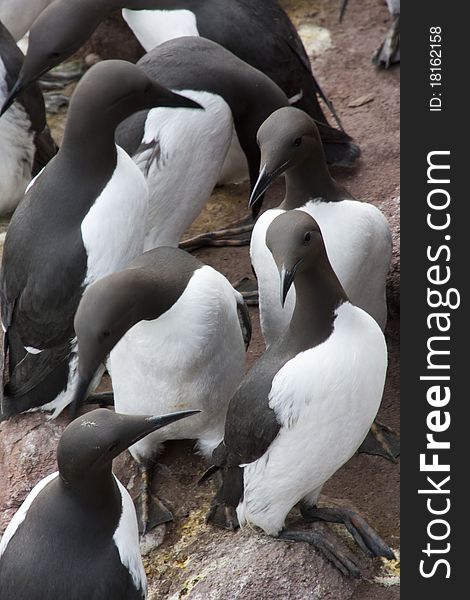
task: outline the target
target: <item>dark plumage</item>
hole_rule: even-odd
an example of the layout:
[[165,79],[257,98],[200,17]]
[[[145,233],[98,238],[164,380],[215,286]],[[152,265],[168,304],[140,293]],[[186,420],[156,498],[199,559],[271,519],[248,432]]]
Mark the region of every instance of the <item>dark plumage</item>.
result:
[[[157,10],[186,10],[194,13],[198,34],[219,43],[248,63],[265,73],[277,83],[288,97],[301,96],[295,104],[318,121],[329,164],[353,165],[359,155],[359,149],[344,131],[332,128],[328,123],[318,101],[319,95],[327,101],[313,74],[309,60],[302,43],[292,23],[285,12],[275,0],[264,0],[260,3],[249,0],[175,0],[114,0],[110,2],[85,0],[55,0],[38,18],[31,29],[29,47],[21,77],[24,85],[36,79],[44,72],[67,58],[85,42],[100,22],[116,8]],[[184,35],[184,29],[176,35]],[[171,32],[166,32],[167,40]]]

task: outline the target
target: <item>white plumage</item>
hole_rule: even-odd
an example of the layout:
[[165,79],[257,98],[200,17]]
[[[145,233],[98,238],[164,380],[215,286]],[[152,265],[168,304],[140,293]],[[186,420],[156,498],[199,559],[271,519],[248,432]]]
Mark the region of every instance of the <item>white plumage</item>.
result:
[[156,320],[142,321],[132,327],[111,352],[110,361],[116,411],[126,414],[156,414],[191,409],[201,409],[201,414],[174,423],[151,434],[129,449],[137,460],[156,456],[163,441],[171,439],[197,439],[200,450],[208,457],[223,437],[225,416],[229,400],[243,377],[245,364],[245,348],[237,311],[237,300],[240,296],[223,276],[209,266],[204,266],[194,272],[184,292],[173,306]]
[[186,36],[199,36],[195,14],[188,10],[131,10],[126,8],[121,11],[123,17],[144,49],[148,52],[158,45],[175,38]]
[[149,111],[146,121],[142,145],[151,145],[133,155],[133,159],[147,179],[150,196],[149,203],[149,214],[144,249],[148,250],[161,246],[170,246],[177,247],[183,233],[200,213],[216,184],[232,139],[233,129],[232,113],[226,102],[219,96],[204,91],[178,90],[179,94],[188,97],[203,106],[204,110],[186,108],[179,110],[172,108],[158,107]]
[[119,523],[113,537],[114,542],[118,550],[121,562],[128,570],[132,578],[136,588],[144,590],[143,597],[146,597],[147,589],[147,580],[140,552],[138,527],[137,518],[133,502],[127,490],[115,476],[115,479],[121,495],[122,503],[122,511]]
[[87,256],[87,272],[84,284],[88,285],[111,273],[124,268],[135,258],[142,253],[148,210],[148,189],[145,179],[128,154],[117,145],[117,162],[113,175],[93,204],[81,224],[81,233]]
[[[327,202],[313,199],[299,209],[311,215],[317,222],[322,232],[327,253],[332,266],[352,303],[362,308],[372,316],[383,330],[386,323],[387,310],[386,303],[386,279],[390,264],[392,248],[391,234],[387,220],[377,208],[370,204],[353,200],[345,200],[338,202]],[[279,209],[271,209],[262,214],[254,227],[250,250],[251,260],[258,279],[261,327],[267,347],[277,339],[290,322],[295,304],[295,288],[291,288],[286,299],[284,309],[281,305],[279,289],[279,273],[273,258],[265,243],[266,232],[271,222],[285,210]]]
[[[0,215],[9,214],[14,210],[23,196],[31,178],[31,171],[35,154],[34,137],[31,127],[31,122],[25,110],[19,103],[15,102],[0,120]],[[0,56],[0,106],[2,106],[8,94],[6,79],[6,70],[4,64]]]
[[314,505],[323,485],[355,452],[365,437],[377,413],[382,395],[387,365],[387,352],[384,337],[376,322],[362,310],[346,302],[337,309],[333,334],[322,344],[299,354],[283,366],[273,380],[268,402],[281,426],[280,431],[263,456],[244,468],[244,496],[237,509],[237,515],[241,525],[248,524],[260,527],[269,535],[277,535],[284,525],[285,518],[293,506],[302,499],[308,499],[310,505]]

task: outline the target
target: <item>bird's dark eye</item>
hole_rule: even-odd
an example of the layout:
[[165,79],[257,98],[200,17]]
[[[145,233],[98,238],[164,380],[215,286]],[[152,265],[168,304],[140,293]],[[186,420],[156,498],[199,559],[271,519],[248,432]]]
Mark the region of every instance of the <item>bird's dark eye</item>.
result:
[[294,140],[293,144],[295,147],[299,147],[302,143],[302,139],[303,138],[299,137]]
[[311,232],[307,232],[304,236],[304,243],[308,244],[311,240]]

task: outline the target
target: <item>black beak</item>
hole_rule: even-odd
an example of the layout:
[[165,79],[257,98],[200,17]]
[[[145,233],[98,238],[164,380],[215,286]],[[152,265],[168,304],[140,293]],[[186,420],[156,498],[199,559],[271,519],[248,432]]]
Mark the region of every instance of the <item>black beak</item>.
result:
[[189,98],[173,92],[167,89],[164,97],[160,101],[160,105],[167,107],[184,108],[199,109],[204,110],[203,106]]
[[344,17],[344,13],[345,14],[348,2],[348,0],[342,0],[340,11],[339,22],[341,23]]
[[0,117],[8,110],[18,96],[22,91],[24,86],[23,85],[23,81],[20,75],[16,81],[13,87],[7,97],[1,109],[0,113]]
[[289,291],[293,283],[296,272],[302,260],[301,258],[294,266],[292,269],[288,270],[283,267],[281,271],[281,304],[284,308],[286,298]]
[[172,413],[162,416],[156,416],[148,417],[147,420],[151,427],[151,431],[157,430],[172,423],[187,417],[197,414],[201,412],[200,410],[187,410],[185,411],[180,411]]
[[[179,411],[161,416],[154,416],[148,417],[143,420],[138,428],[140,430],[131,441],[126,442],[126,448],[136,443],[151,433],[172,423],[190,416],[200,413],[200,410],[187,410],[185,411]],[[123,449],[122,447],[118,452],[118,455]],[[133,417],[139,422],[137,417]]]
[[[155,431],[181,419],[200,413],[202,411],[196,410],[188,410],[184,411],[180,411],[161,416],[152,416],[148,417],[114,413],[119,420],[120,424],[115,430],[121,442],[114,445],[110,452],[102,454],[94,464],[95,468],[100,468],[115,458],[122,452],[148,435]],[[92,415],[94,411],[88,414]]]
[[85,378],[79,374],[77,374],[77,384],[73,398],[69,408],[69,412],[70,422],[76,418],[80,405],[87,396],[88,389],[91,383],[91,378]]
[[269,172],[266,164],[261,168],[259,176],[251,195],[249,202],[249,208],[252,208],[263,197],[265,193],[276,179],[287,170],[289,163],[288,160],[272,172]]

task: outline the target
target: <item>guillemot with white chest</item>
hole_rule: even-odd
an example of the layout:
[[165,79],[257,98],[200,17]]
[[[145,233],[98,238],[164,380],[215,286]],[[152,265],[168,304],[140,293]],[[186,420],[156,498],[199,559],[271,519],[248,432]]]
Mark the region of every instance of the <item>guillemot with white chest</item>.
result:
[[199,108],[196,103],[172,92],[152,80],[136,66],[123,61],[106,61],[91,68],[77,87],[71,102],[61,150],[32,183],[11,221],[5,241],[0,286],[2,323],[5,334],[4,365],[8,359],[9,377],[1,403],[0,419],[34,408],[54,411],[54,417],[72,400],[76,364],[73,318],[84,289],[95,280],[125,266],[142,251],[148,208],[148,190],[144,177],[125,151],[114,144],[114,132],[118,123],[135,111],[159,105]]
[[142,533],[172,518],[170,511],[155,497],[151,495],[152,466],[164,442],[173,439],[195,439],[204,456],[209,457],[222,438],[227,405],[245,372],[245,347],[249,342],[251,331],[249,315],[241,295],[235,291],[223,275],[180,249],[161,247],[145,253],[130,264],[128,268],[101,279],[88,288],[81,301],[75,319],[79,360],[78,369],[79,385],[76,398],[77,404],[85,397],[90,383],[108,355],[116,410],[121,413],[171,412],[191,407],[202,411],[192,419],[174,424],[163,431],[155,432],[129,449],[141,468],[141,491],[137,503],[140,529]]
[[[122,123],[117,129],[116,140],[130,155],[146,176],[150,193],[150,215],[145,245],[145,250],[164,245],[177,246],[183,233],[202,210],[226,165],[234,140],[239,149],[244,169],[249,172],[252,190],[256,182],[260,163],[260,154],[256,139],[256,132],[263,121],[278,108],[289,105],[287,97],[273,81],[215,42],[200,37],[185,37],[171,40],[157,47],[144,56],[137,64],[149,75],[167,87],[194,99],[204,107],[205,111],[170,111],[163,109],[154,109],[134,115]],[[183,134],[185,144],[175,143]]]
[[291,319],[295,303],[295,289],[291,290],[283,307],[280,301],[275,278],[277,270],[273,258],[266,245],[266,232],[269,225],[282,211],[301,210],[315,218],[321,228],[330,261],[351,302],[372,315],[383,330],[386,323],[386,279],[391,259],[392,241],[388,222],[379,209],[369,203],[358,201],[329,175],[316,124],[304,113],[292,107],[280,109],[271,115],[260,128],[257,138],[261,151],[261,169],[258,181],[250,200],[250,205],[254,205],[278,177],[285,173],[286,185],[285,198],[278,208],[266,211],[258,220],[253,231],[251,246],[251,260],[258,279],[262,332],[268,346],[282,334]]
[[99,409],[88,413],[72,422],[62,434],[57,451],[58,472],[49,475],[35,486],[14,516],[0,541],[0,597],[4,600],[32,599],[39,600],[83,600],[90,597],[96,600],[144,600],[147,595],[147,581],[140,553],[137,519],[130,495],[112,472],[112,461],[132,444],[159,429],[198,412],[189,410],[161,416],[148,417],[117,414],[109,410]]
[[367,313],[351,304],[329,262],[319,227],[309,214],[299,211],[290,211],[278,216],[271,224],[267,233],[267,244],[277,265],[281,302],[285,299],[293,282],[297,288],[295,311],[286,331],[270,346],[245,377],[229,404],[223,441],[213,454],[213,465],[222,472],[222,482],[208,516],[208,521],[218,526],[231,529],[240,525],[258,526],[269,535],[286,540],[307,542],[315,546],[344,573],[358,576],[359,572],[353,561],[317,531],[292,531],[284,529],[284,522],[290,510],[299,502],[305,519],[340,522],[345,525],[363,551],[370,555],[393,557],[391,549],[358,514],[346,509],[317,508],[317,503],[323,485],[355,452],[365,437],[379,408],[386,375],[387,351],[384,337],[378,325]]
[[[321,229],[328,256],[336,274],[352,303],[369,313],[384,331],[387,317],[386,284],[392,252],[392,239],[388,222],[380,210],[371,204],[357,200],[342,186],[333,179],[328,171],[317,129],[314,122],[304,113],[292,107],[279,109],[269,117],[257,133],[262,156],[260,175],[249,205],[256,204],[273,182],[285,173],[286,187],[285,198],[277,209],[268,210],[260,216],[253,230],[250,250],[251,260],[258,282],[261,328],[267,347],[282,335],[289,323],[294,310],[296,289],[293,285],[284,303],[280,301],[275,279],[277,271],[275,262],[266,244],[266,232],[271,222],[281,213],[294,210],[306,212],[316,220]],[[362,451],[394,460],[400,454],[398,437],[389,427],[377,421],[373,426]]]
[[[22,92],[7,112],[0,120],[0,215],[10,214],[16,208],[33,176],[37,174],[57,152],[57,148],[50,134],[47,124],[43,97],[38,84],[34,83]],[[24,57],[6,27],[0,21],[0,107],[12,90],[21,68]]]

